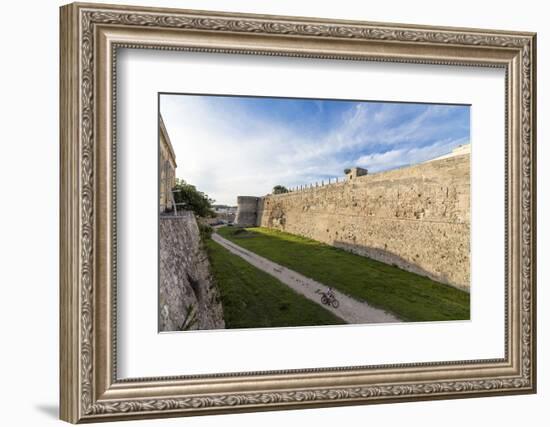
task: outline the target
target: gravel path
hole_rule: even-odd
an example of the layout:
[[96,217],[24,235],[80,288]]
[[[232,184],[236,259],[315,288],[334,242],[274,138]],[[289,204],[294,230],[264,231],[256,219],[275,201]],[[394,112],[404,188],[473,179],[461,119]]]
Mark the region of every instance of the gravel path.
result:
[[385,323],[402,322],[397,317],[383,310],[371,306],[365,302],[358,301],[334,289],[335,296],[341,305],[336,309],[331,306],[321,304],[321,295],[315,292],[318,290],[325,291],[327,286],[271,261],[243,248],[232,242],[222,237],[216,233],[212,233],[212,239],[232,253],[241,257],[255,267],[271,275],[305,297],[315,302],[350,324],[379,323]]

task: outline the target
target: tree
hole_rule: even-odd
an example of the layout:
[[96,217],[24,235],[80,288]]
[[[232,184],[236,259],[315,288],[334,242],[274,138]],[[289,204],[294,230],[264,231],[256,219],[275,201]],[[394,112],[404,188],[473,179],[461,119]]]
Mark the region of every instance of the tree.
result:
[[350,173],[351,173],[351,169],[350,168],[346,168],[345,170],[344,168],[344,174],[346,174],[346,175]]
[[176,184],[173,189],[175,201],[178,209],[184,209],[193,211],[197,216],[204,217],[215,217],[215,213],[212,209],[212,205],[215,201],[209,198],[205,193],[197,190],[195,186],[187,183],[181,179],[176,179]]
[[279,194],[288,193],[289,191],[285,186],[281,185],[277,185],[273,188],[272,193],[273,194]]

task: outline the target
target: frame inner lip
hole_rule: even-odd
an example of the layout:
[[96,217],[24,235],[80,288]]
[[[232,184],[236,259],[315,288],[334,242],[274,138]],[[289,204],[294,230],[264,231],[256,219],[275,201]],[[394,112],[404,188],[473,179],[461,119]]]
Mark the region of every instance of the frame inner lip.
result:
[[[145,377],[117,378],[117,344],[116,269],[113,274],[113,301],[115,301],[112,312],[113,321],[112,336],[112,362],[113,370],[111,380],[113,384],[146,383],[157,381],[169,381],[186,382],[194,380],[199,380],[253,377],[263,377],[277,375],[289,376],[307,374],[345,374],[354,371],[369,371],[380,369],[435,368],[448,367],[468,369],[477,365],[496,364],[502,366],[509,363],[508,342],[508,316],[505,316],[504,358],[423,362],[390,364],[340,366],[320,368],[307,368],[234,372],[225,372],[209,374],[177,375]],[[280,56],[374,62],[391,62],[424,65],[451,65],[467,67],[505,68],[505,81],[508,81],[509,69],[509,64],[505,63],[483,62],[467,62],[463,63],[458,60],[451,63],[444,61],[409,58],[395,61],[387,58],[347,57],[343,58],[337,55],[322,55],[303,53],[298,54],[283,52]],[[111,71],[112,81],[116,82],[116,72],[117,52],[119,48],[158,50],[170,50],[186,52],[198,52],[236,54],[242,54],[241,50],[218,48],[196,48],[188,46],[182,46],[146,44],[111,41],[112,51],[112,62]],[[113,151],[116,151],[116,114],[112,122]],[[245,51],[246,54],[271,56],[268,51],[250,49]],[[116,84],[112,84],[112,111],[116,112]],[[116,196],[113,201],[113,218],[116,218]],[[113,241],[116,242],[116,220],[113,229]],[[508,199],[506,190],[506,199],[505,203],[506,217],[508,210]],[[112,192],[116,195],[116,180],[114,178]],[[505,292],[505,307],[508,303],[508,292]],[[113,169],[116,170],[116,157],[113,157]],[[507,290],[508,278],[505,274],[505,287]],[[508,85],[505,86],[506,98],[508,93]],[[507,269],[508,260],[506,255],[505,270]],[[506,241],[504,250],[508,253]],[[509,173],[505,167],[505,174]],[[508,125],[506,117],[505,126]]]

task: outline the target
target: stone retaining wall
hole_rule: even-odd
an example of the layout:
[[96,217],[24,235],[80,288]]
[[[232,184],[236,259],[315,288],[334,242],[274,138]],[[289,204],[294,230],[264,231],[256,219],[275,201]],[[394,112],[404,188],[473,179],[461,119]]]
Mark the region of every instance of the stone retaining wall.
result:
[[466,290],[470,288],[470,155],[466,154],[380,173],[357,177],[352,180],[294,192],[257,198],[256,215],[256,225],[276,229],[303,236],[367,256]]
[[218,290],[211,277],[210,266],[206,252],[202,247],[197,223],[192,212],[184,211],[177,216],[161,216],[159,231],[160,254],[159,265],[160,274],[159,311],[159,331],[173,331],[185,329],[218,329],[225,328],[222,307]]

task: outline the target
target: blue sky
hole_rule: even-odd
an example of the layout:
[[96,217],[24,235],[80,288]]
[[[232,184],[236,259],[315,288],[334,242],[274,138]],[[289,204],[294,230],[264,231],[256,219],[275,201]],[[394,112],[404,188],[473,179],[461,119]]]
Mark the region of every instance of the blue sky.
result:
[[357,166],[367,168],[372,173],[418,163],[446,154],[459,145],[470,142],[470,106],[403,103],[299,99],[174,95],[161,95],[160,108],[177,157],[177,176],[196,186],[220,203],[234,205],[238,195],[265,195],[277,184],[291,187],[343,177],[345,168]]

